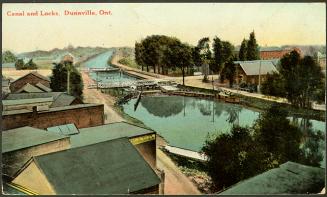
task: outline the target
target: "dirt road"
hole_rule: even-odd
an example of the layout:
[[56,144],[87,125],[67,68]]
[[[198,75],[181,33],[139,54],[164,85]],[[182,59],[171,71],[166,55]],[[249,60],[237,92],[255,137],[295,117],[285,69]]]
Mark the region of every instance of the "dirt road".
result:
[[115,98],[109,95],[104,94],[99,91],[101,90],[93,89],[87,89],[88,85],[93,83],[93,81],[89,76],[89,75],[84,72],[82,72],[82,76],[84,85],[83,94],[85,103],[99,103],[104,104],[104,112],[106,117],[105,120],[105,124],[110,123],[123,121],[124,119],[112,108],[114,104],[115,100]]
[[168,156],[163,152],[159,149],[157,149],[157,167],[160,169],[164,170],[165,174],[165,184],[164,193],[168,195],[170,194],[179,195],[188,195],[201,194],[200,192],[192,182],[183,174]]

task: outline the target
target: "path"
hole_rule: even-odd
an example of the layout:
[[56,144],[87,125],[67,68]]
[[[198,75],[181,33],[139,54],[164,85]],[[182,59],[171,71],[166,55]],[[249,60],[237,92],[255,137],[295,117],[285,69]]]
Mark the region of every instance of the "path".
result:
[[116,122],[124,121],[124,119],[112,108],[114,104],[115,100],[115,98],[109,95],[104,94],[99,91],[101,90],[93,89],[89,89],[87,88],[89,85],[94,83],[92,79],[89,76],[89,75],[84,72],[81,72],[82,74],[83,81],[84,85],[83,94],[85,103],[99,103],[104,104],[104,112],[106,116],[105,123],[106,124]]
[[165,184],[164,193],[167,195],[184,195],[201,194],[200,192],[192,182],[183,174],[168,156],[159,149],[157,149],[157,166],[159,169],[163,169],[165,173]]

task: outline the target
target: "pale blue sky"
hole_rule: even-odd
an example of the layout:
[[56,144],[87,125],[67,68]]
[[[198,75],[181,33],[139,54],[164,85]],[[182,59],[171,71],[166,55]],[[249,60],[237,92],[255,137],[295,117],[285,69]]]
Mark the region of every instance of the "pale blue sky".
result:
[[[38,49],[47,50],[54,48],[63,48],[70,43],[74,46],[103,46],[107,47],[120,46],[134,46],[134,43],[149,35],[156,34],[174,36],[185,42],[195,45],[200,38],[208,36],[212,39],[215,35],[238,46],[243,38],[247,38],[250,32],[254,29],[259,45],[278,46],[288,44],[326,44],[326,8],[324,3],[215,3],[165,3],[116,4],[3,4],[2,17],[2,37],[3,49],[8,49],[18,52],[30,51]],[[97,12],[101,10],[111,10],[112,16],[64,16],[64,10],[77,11],[89,10]],[[34,11],[52,11],[58,12],[61,16],[37,16],[29,17],[7,16],[8,12],[16,12],[23,11],[27,12]]]

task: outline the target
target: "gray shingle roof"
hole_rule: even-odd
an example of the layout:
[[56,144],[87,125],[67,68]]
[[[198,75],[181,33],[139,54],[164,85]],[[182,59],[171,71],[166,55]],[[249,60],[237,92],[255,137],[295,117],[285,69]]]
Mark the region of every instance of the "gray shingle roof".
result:
[[325,185],[325,169],[320,168],[316,167],[307,166],[300,164],[292,162],[286,162],[278,167],[265,172],[261,174],[240,182],[219,194],[227,195],[232,194],[298,194],[315,193],[319,193]]
[[136,126],[133,125],[125,122],[116,122],[118,123],[114,123],[93,127],[85,128],[78,130],[81,132],[77,135],[72,135],[71,138],[71,147],[78,147],[92,144],[106,141],[123,137],[132,137],[153,133],[155,133],[155,131]]
[[34,146],[58,140],[65,138],[67,138],[66,136],[60,135],[53,133],[46,132],[45,130],[38,129],[30,127],[22,127],[20,128],[3,131],[2,132],[2,153],[4,153],[22,149],[25,148]]
[[16,93],[20,93],[24,92],[31,93],[38,92],[42,92],[44,91],[28,83],[23,86],[23,87],[16,91]]
[[35,103],[52,102],[53,102],[53,98],[51,97],[47,97],[49,98],[40,98],[24,99],[8,100],[2,100],[2,104],[5,106],[12,105],[29,104]]
[[278,47],[260,47],[260,49],[258,50],[263,51],[279,51],[284,50],[282,48]]
[[[234,61],[235,64],[239,64],[246,74],[247,75],[259,75],[259,71],[261,74],[262,75],[266,75],[267,73],[278,72],[276,68],[271,60],[255,60],[253,61]],[[261,70],[260,67],[260,63],[261,65]]]
[[53,90],[48,87],[39,82],[39,84],[38,82],[35,86],[44,91],[45,92],[50,92]]
[[73,96],[71,96],[65,93],[60,94],[57,98],[56,98],[51,106],[52,107],[56,107],[67,106],[71,104],[76,98]]
[[69,149],[62,151],[34,157],[34,160],[54,189],[57,194],[125,194],[134,192],[155,186],[159,184],[160,180],[155,173],[132,144],[131,144],[127,138],[121,138],[113,140],[82,147]]

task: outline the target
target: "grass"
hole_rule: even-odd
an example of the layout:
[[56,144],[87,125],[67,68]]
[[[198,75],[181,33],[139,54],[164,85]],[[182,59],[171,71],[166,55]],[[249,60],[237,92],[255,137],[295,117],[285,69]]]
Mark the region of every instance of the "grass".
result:
[[121,59],[118,61],[121,65],[122,64],[128,66],[132,68],[141,69],[141,66],[138,65],[133,58],[129,57],[126,57]]

